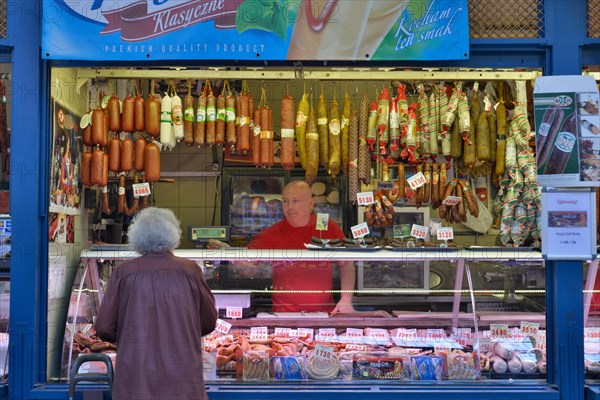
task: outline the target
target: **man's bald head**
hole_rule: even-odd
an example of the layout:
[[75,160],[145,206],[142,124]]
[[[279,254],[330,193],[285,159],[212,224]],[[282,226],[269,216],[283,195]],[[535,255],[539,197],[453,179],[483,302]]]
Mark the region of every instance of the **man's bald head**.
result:
[[282,194],[283,212],[287,220],[292,226],[297,227],[305,226],[309,223],[314,204],[310,186],[304,181],[296,180],[288,183],[285,187]]

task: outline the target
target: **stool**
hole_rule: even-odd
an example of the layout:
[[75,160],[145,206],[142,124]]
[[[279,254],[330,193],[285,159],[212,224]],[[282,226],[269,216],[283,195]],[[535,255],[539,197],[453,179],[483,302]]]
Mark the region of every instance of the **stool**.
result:
[[[73,400],[77,383],[82,381],[95,382],[103,382],[108,383],[110,392],[112,392],[113,376],[113,366],[110,357],[102,353],[93,353],[91,354],[80,354],[77,358],[69,375],[69,400]],[[107,369],[107,373],[77,373],[81,365],[87,362],[91,362],[94,361],[105,362]]]

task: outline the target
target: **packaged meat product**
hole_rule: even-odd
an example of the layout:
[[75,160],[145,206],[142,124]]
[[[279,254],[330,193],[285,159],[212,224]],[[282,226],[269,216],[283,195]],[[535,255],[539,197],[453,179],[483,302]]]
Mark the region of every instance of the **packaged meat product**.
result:
[[278,380],[302,380],[307,379],[306,362],[306,355],[296,355],[294,356],[275,356],[271,358],[271,378]]
[[244,352],[242,356],[243,372],[243,380],[269,380],[269,352],[262,350],[249,350]]
[[402,359],[389,357],[377,357],[373,358],[367,357],[360,357],[353,360],[353,378],[360,379],[394,379],[398,380],[404,378]]
[[308,357],[307,363],[307,370],[308,376],[312,379],[332,379],[336,378],[339,372],[340,366],[339,360],[336,354],[334,354],[328,358],[321,357],[317,357],[314,352]]
[[477,355],[474,353],[451,352],[447,355],[448,365],[448,380],[474,380],[480,378],[480,365],[477,359]]
[[441,380],[443,364],[442,357],[440,356],[420,355],[415,356],[410,356],[410,362],[411,376],[413,380]]

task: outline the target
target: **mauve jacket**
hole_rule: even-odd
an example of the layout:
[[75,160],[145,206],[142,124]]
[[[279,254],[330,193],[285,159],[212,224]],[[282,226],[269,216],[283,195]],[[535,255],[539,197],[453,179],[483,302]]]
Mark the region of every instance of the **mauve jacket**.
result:
[[100,339],[117,343],[117,359],[112,397],[116,400],[163,400],[168,398],[182,400],[198,400],[207,398],[203,380],[201,337],[214,330],[217,317],[213,296],[198,265],[194,261],[174,256],[171,252],[159,253],[150,253],[122,264],[115,269],[111,277],[96,320],[95,328]]

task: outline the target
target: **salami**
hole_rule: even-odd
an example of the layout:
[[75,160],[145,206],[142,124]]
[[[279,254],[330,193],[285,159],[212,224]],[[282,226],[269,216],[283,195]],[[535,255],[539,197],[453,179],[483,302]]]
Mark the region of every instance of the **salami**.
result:
[[432,166],[431,177],[431,208],[436,209],[440,206],[439,193],[439,177],[438,164],[433,162]]
[[225,142],[225,134],[227,114],[226,111],[226,100],[225,95],[222,91],[219,95],[216,100],[217,114],[215,129],[215,143],[219,144]]
[[127,95],[123,100],[123,110],[122,114],[121,125],[122,131],[128,133],[132,133],[134,130],[135,107],[134,103],[134,99],[131,95]]
[[317,109],[317,129],[319,137],[319,145],[320,151],[319,156],[320,164],[324,167],[328,167],[329,157],[329,150],[328,125],[327,108],[324,95],[325,94],[321,93],[318,100]]
[[92,156],[92,152],[86,150],[82,155],[81,168],[81,181],[82,185],[87,187],[92,186],[91,175]]
[[304,93],[301,98],[298,105],[298,109],[296,117],[296,138],[298,150],[302,168],[306,170],[307,166],[306,161],[306,136],[307,122],[309,111],[308,94]]
[[[235,99],[231,92],[229,91],[226,97],[226,139],[228,144],[233,146],[236,142],[236,118]],[[229,88],[229,84],[227,87]]]
[[126,199],[125,182],[126,184],[125,175],[120,175],[118,181],[118,195],[117,197],[118,201],[118,205],[117,210],[119,213],[127,214],[127,208],[128,210]]
[[173,130],[172,113],[172,99],[166,92],[161,101],[161,110],[160,133],[160,141],[162,145],[169,149],[174,148],[175,144],[175,138]]
[[262,111],[262,107],[258,107],[254,113],[252,139],[252,147],[253,163],[256,167],[261,165],[261,150],[260,145],[262,125],[261,115]]
[[398,197],[401,198],[406,198],[406,191],[405,187],[406,181],[405,172],[405,168],[403,163],[399,163],[398,166],[398,177],[397,181],[398,193]]
[[99,184],[99,186],[103,187],[108,185],[108,174],[109,176],[108,167],[108,154],[107,154],[103,152],[102,157],[101,179],[101,181]]
[[173,135],[176,142],[178,142],[184,139],[184,128],[183,124],[184,120],[182,102],[180,98],[174,90],[171,100],[171,111],[172,125]]
[[93,146],[94,144],[92,137],[92,126],[91,119],[93,111],[89,111],[88,114],[90,119],[90,123],[89,123],[83,128],[82,137],[83,144],[86,146]]
[[145,131],[145,101],[142,96],[138,94],[134,100],[134,123],[135,131],[140,132]]
[[194,99],[191,93],[191,80],[188,84],[188,92],[184,99],[183,109],[184,107],[183,116],[184,114],[183,123],[183,129],[184,133],[183,136],[184,143],[188,146],[192,146],[194,142],[194,122],[195,118],[194,109]]
[[496,158],[495,171],[495,175],[500,178],[504,175],[505,169],[505,162],[506,140],[507,130],[506,113],[506,109],[502,100],[501,99],[496,108],[497,138]]
[[294,101],[292,97],[288,95],[283,97],[281,104],[281,165],[283,169],[288,171],[294,168],[295,164],[294,132]]
[[196,146],[200,147],[206,144],[206,111],[207,99],[206,94],[204,89],[200,95],[198,99],[196,114],[196,124],[195,131],[194,142]]
[[121,129],[121,120],[120,99],[115,95],[110,97],[108,104],[109,128],[112,132],[119,132]]
[[359,112],[359,153],[358,158],[359,168],[358,166],[359,174],[359,179],[366,184],[370,183],[371,170],[370,169],[370,159],[369,150],[366,138],[367,136],[369,112],[369,101],[367,93],[363,93],[361,97]]
[[[239,144],[238,148],[241,153],[245,154],[251,150],[250,127],[250,96],[246,93],[242,93],[240,101],[240,111],[237,142],[238,140]],[[265,121],[261,121],[263,125],[264,125]],[[264,127],[260,128],[264,130]],[[261,115],[262,118],[262,112]]]
[[209,81],[207,81],[208,92],[206,100],[206,143],[210,146],[216,143],[216,126],[217,116],[216,99],[213,93],[212,88]]
[[306,132],[306,164],[307,166],[305,174],[305,180],[310,186],[315,180],[318,172],[319,158],[319,136],[318,136],[314,112],[311,108],[308,118]]
[[[345,95],[342,107],[341,125],[340,134],[341,158],[341,170],[344,175],[348,175],[349,151],[349,121],[352,110],[351,103],[348,94]],[[389,102],[388,105],[389,108]]]
[[270,129],[270,110],[268,106],[264,105],[261,109],[261,122],[260,145],[260,164],[263,166],[270,166],[270,141],[272,133],[269,129]]
[[116,173],[120,171],[120,159],[121,145],[121,141],[116,135],[110,139],[108,148],[109,166],[108,165],[109,171]]
[[120,170],[124,172],[128,172],[132,170],[134,165],[134,149],[135,145],[133,140],[128,136],[123,139],[121,144],[120,163]]
[[349,130],[349,151],[348,158],[349,156],[348,171],[349,179],[348,183],[349,189],[349,195],[348,199],[351,204],[356,204],[357,200],[357,194],[360,190],[359,174],[358,169],[358,158],[359,146],[358,139],[359,119],[357,111],[354,109],[350,117]]
[[338,104],[334,96],[330,110],[329,131],[329,156],[328,171],[331,176],[335,176],[340,173],[341,165],[341,131]]
[[151,182],[157,182],[160,178],[160,148],[155,142],[151,142],[146,145],[144,152],[144,165],[145,177],[146,181]]
[[[131,217],[132,216],[139,211],[140,199],[140,197],[134,194],[131,207],[127,208],[127,215]],[[139,175],[136,173],[134,176],[133,184],[138,184],[139,182]]]
[[104,138],[104,122],[105,116],[103,111],[100,107],[93,110],[91,119],[92,121],[92,141],[94,145],[102,145]]
[[147,134],[152,137],[155,138],[159,137],[161,132],[160,126],[161,116],[161,101],[154,95],[153,88],[152,93],[149,98],[145,102],[145,129]]
[[144,171],[144,152],[146,144],[146,142],[144,138],[140,136],[135,142],[135,162],[134,164],[135,170],[139,172]]

